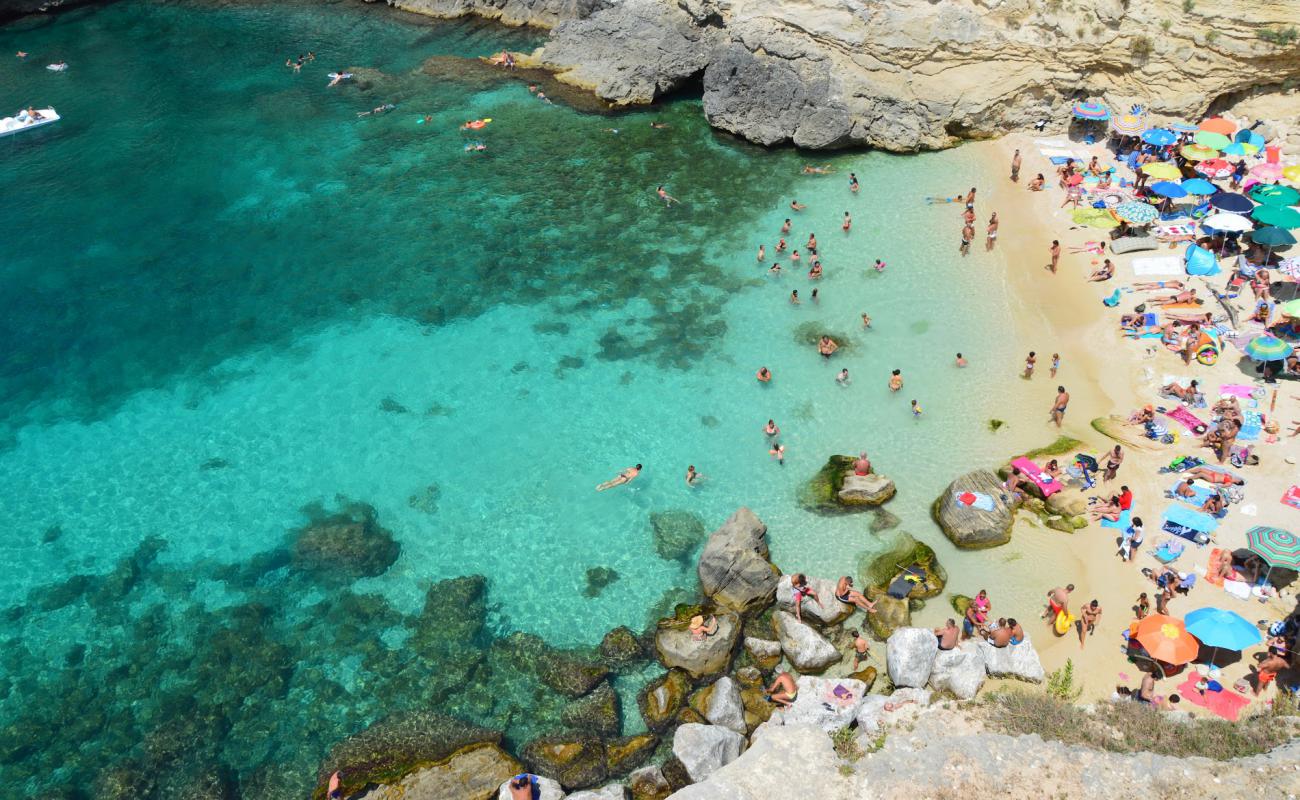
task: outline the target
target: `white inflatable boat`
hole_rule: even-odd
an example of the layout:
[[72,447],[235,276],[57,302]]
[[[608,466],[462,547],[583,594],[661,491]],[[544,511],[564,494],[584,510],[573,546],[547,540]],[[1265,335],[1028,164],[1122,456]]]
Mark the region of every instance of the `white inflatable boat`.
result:
[[29,114],[27,110],[22,110],[13,116],[0,118],[0,137],[7,136],[26,130],[43,126],[59,121],[60,116],[52,107],[42,109],[34,109],[34,114]]

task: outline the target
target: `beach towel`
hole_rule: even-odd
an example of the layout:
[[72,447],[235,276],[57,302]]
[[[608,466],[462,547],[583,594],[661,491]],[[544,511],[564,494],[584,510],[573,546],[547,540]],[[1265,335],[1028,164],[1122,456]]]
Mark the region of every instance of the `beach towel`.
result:
[[[1196,228],[1194,224],[1167,224],[1155,227],[1155,236],[1162,241],[1181,240],[1195,237]],[[1168,274],[1181,274],[1183,270],[1181,263],[1176,264],[1177,273],[1165,273]],[[1176,261],[1177,257],[1171,257]]]
[[1207,689],[1203,694],[1196,684],[1201,680],[1201,676],[1193,670],[1177,689],[1182,698],[1191,704],[1205,708],[1219,717],[1232,722],[1238,721],[1241,710],[1250,704],[1250,700],[1242,695],[1230,690],[1221,688],[1220,692]]
[[1125,531],[1131,526],[1131,509],[1126,509],[1121,512],[1118,520],[1113,521],[1104,519],[1100,520],[1100,526]]
[[1135,276],[1156,276],[1179,275],[1183,274],[1183,267],[1180,259],[1176,256],[1157,256],[1155,257],[1137,257],[1132,260],[1133,272]]
[[1035,463],[1024,457],[1020,457],[1011,462],[1011,466],[1018,468],[1039,488],[1045,499],[1063,488],[1059,481],[1041,470]]
[[1239,441],[1254,441],[1258,440],[1261,433],[1263,424],[1262,415],[1256,411],[1243,411],[1243,424],[1236,438]]
[[1198,509],[1205,503],[1208,498],[1216,493],[1215,489],[1208,487],[1196,485],[1192,485],[1193,497],[1187,497],[1174,493],[1178,487],[1184,485],[1185,481],[1180,480],[1176,482],[1170,490],[1170,492],[1175,500],[1179,501]]
[[1184,551],[1185,546],[1180,542],[1175,542],[1171,541],[1163,544],[1159,547],[1152,551],[1152,555],[1163,564],[1167,564],[1171,563],[1181,556]]
[[1286,491],[1281,500],[1282,503],[1300,511],[1300,486],[1293,485]]
[[1222,585],[1225,592],[1240,600],[1249,600],[1251,597],[1251,590],[1249,584],[1240,581],[1230,580],[1224,580]]
[[1199,435],[1203,435],[1207,429],[1207,425],[1196,417],[1190,410],[1183,406],[1179,406],[1174,409],[1162,412],[1167,416],[1177,421],[1194,434]]
[[1209,559],[1207,568],[1204,576],[1207,583],[1221,587],[1224,583],[1224,579],[1219,573],[1219,569],[1225,557],[1230,560],[1231,556],[1223,548],[1214,548],[1211,552]]
[[1232,384],[1220,385],[1220,393],[1233,396],[1242,399],[1247,399],[1252,398],[1256,389],[1250,385]]
[[968,507],[984,511],[992,511],[996,508],[992,496],[983,493],[963,492],[953,492],[954,498],[959,505]]

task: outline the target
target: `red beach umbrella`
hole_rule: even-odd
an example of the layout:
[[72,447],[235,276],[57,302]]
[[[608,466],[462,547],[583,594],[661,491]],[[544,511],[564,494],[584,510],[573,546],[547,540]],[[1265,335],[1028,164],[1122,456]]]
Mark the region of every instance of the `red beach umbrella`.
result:
[[1197,164],[1194,168],[1197,172],[1212,178],[1225,177],[1232,174],[1233,170],[1233,165],[1224,159],[1216,158],[1211,158]]
[[1073,186],[1077,185],[1083,182],[1084,178],[1082,174],[1076,173],[1069,177],[1066,181],[1068,185]]

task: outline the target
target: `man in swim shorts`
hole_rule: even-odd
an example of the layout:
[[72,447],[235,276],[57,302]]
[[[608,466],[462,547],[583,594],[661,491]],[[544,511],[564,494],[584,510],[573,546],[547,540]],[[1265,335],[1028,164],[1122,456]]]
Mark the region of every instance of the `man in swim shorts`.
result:
[[1048,603],[1047,609],[1044,613],[1043,618],[1050,621],[1054,620],[1057,616],[1063,613],[1068,614],[1068,599],[1070,594],[1075,588],[1073,584],[1068,584],[1063,588],[1058,586],[1047,593]]
[[933,629],[934,634],[938,640],[938,645],[940,650],[951,650],[957,645],[959,634],[959,630],[954,619],[949,618],[944,627]]
[[1053,408],[1050,415],[1050,419],[1054,422],[1059,429],[1061,427],[1064,414],[1067,410],[1070,397],[1064,386],[1058,386],[1058,393],[1054,401]]
[[642,464],[639,463],[634,466],[624,469],[616,477],[597,486],[595,491],[604,491],[610,488],[628,483],[637,477],[642,469]]

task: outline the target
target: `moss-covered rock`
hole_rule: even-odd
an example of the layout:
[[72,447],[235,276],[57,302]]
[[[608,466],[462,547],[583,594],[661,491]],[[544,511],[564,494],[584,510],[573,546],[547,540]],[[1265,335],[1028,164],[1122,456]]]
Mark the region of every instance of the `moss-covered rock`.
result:
[[862,681],[866,686],[865,690],[866,694],[870,692],[877,678],[877,669],[873,666],[868,666],[863,669],[848,675],[849,679]]
[[317,773],[317,785],[312,795],[315,800],[324,800],[330,774],[336,770],[340,771],[342,795],[349,796],[358,793],[368,785],[390,784],[419,769],[442,763],[463,748],[482,743],[500,744],[501,733],[433,712],[398,712],[384,718],[332,747]]
[[1067,436],[1062,435],[1046,446],[1025,452],[1022,456],[1036,462],[1039,458],[1048,459],[1065,455],[1078,451],[1084,445],[1081,441]]
[[760,686],[742,688],[740,692],[741,700],[744,710],[744,718],[747,730],[750,734],[760,725],[768,720],[775,709],[775,705],[767,699],[760,682]]
[[653,512],[650,517],[653,539],[656,551],[661,558],[672,561],[686,561],[695,552],[708,536],[708,531],[703,520],[697,514],[680,510],[672,510],[661,512]]
[[561,723],[580,732],[601,737],[616,736],[620,731],[619,699],[617,694],[607,681],[587,695],[567,705],[561,713]]
[[326,579],[349,580],[361,577],[373,577],[384,573],[400,555],[400,546],[388,531],[377,523],[377,513],[373,507],[359,502],[346,505],[336,513],[328,513],[318,504],[303,509],[311,521],[296,534],[293,551],[294,567]]
[[821,337],[826,336],[830,337],[838,346],[837,352],[848,352],[856,347],[856,339],[846,332],[829,329],[821,321],[811,320],[797,325],[793,330],[793,339],[797,344],[809,346],[815,349],[819,346]]
[[582,697],[597,687],[609,674],[609,669],[583,652],[553,648],[538,636],[516,631],[504,639],[493,642],[493,649],[501,652],[506,662],[513,664],[515,668],[528,670],[535,674],[545,685],[570,698]]
[[677,714],[684,706],[691,687],[691,682],[687,674],[681,670],[674,669],[649,682],[638,694],[638,708],[649,729],[653,732],[661,732],[673,724]]
[[623,776],[645,763],[654,752],[659,740],[654,734],[646,733],[609,740],[606,744],[606,754],[607,771],[610,777]]
[[877,507],[872,512],[872,518],[869,524],[869,530],[874,534],[881,534],[898,527],[901,519],[886,509]]
[[620,578],[619,572],[609,567],[598,566],[587,569],[585,576],[586,584],[584,588],[584,596],[591,598],[598,597],[605,588]]
[[810,511],[823,514],[833,514],[871,509],[870,505],[844,505],[838,497],[843,486],[846,473],[852,473],[856,457],[847,455],[831,455],[821,469],[798,490],[798,500],[801,506]]
[[640,642],[636,636],[629,628],[621,626],[609,631],[603,638],[599,646],[598,651],[601,657],[609,666],[622,666],[644,658],[644,651]]
[[933,549],[905,532],[899,532],[887,550],[865,556],[860,566],[864,585],[884,591],[908,567],[920,568],[915,571],[924,573],[925,580],[914,585],[908,597],[918,599],[933,597],[941,594],[946,584],[947,576]]
[[950,603],[954,611],[959,618],[964,617],[968,608],[973,601],[973,598],[960,594],[955,594],[950,597]]
[[907,600],[893,598],[877,588],[869,587],[866,593],[869,599],[875,602],[875,611],[867,616],[868,624],[875,638],[880,641],[885,641],[896,629],[911,626],[911,616],[910,607]]
[[598,738],[561,736],[540,737],[525,744],[519,753],[531,772],[555,779],[567,789],[579,789],[593,786],[605,780],[608,774],[606,746]]

